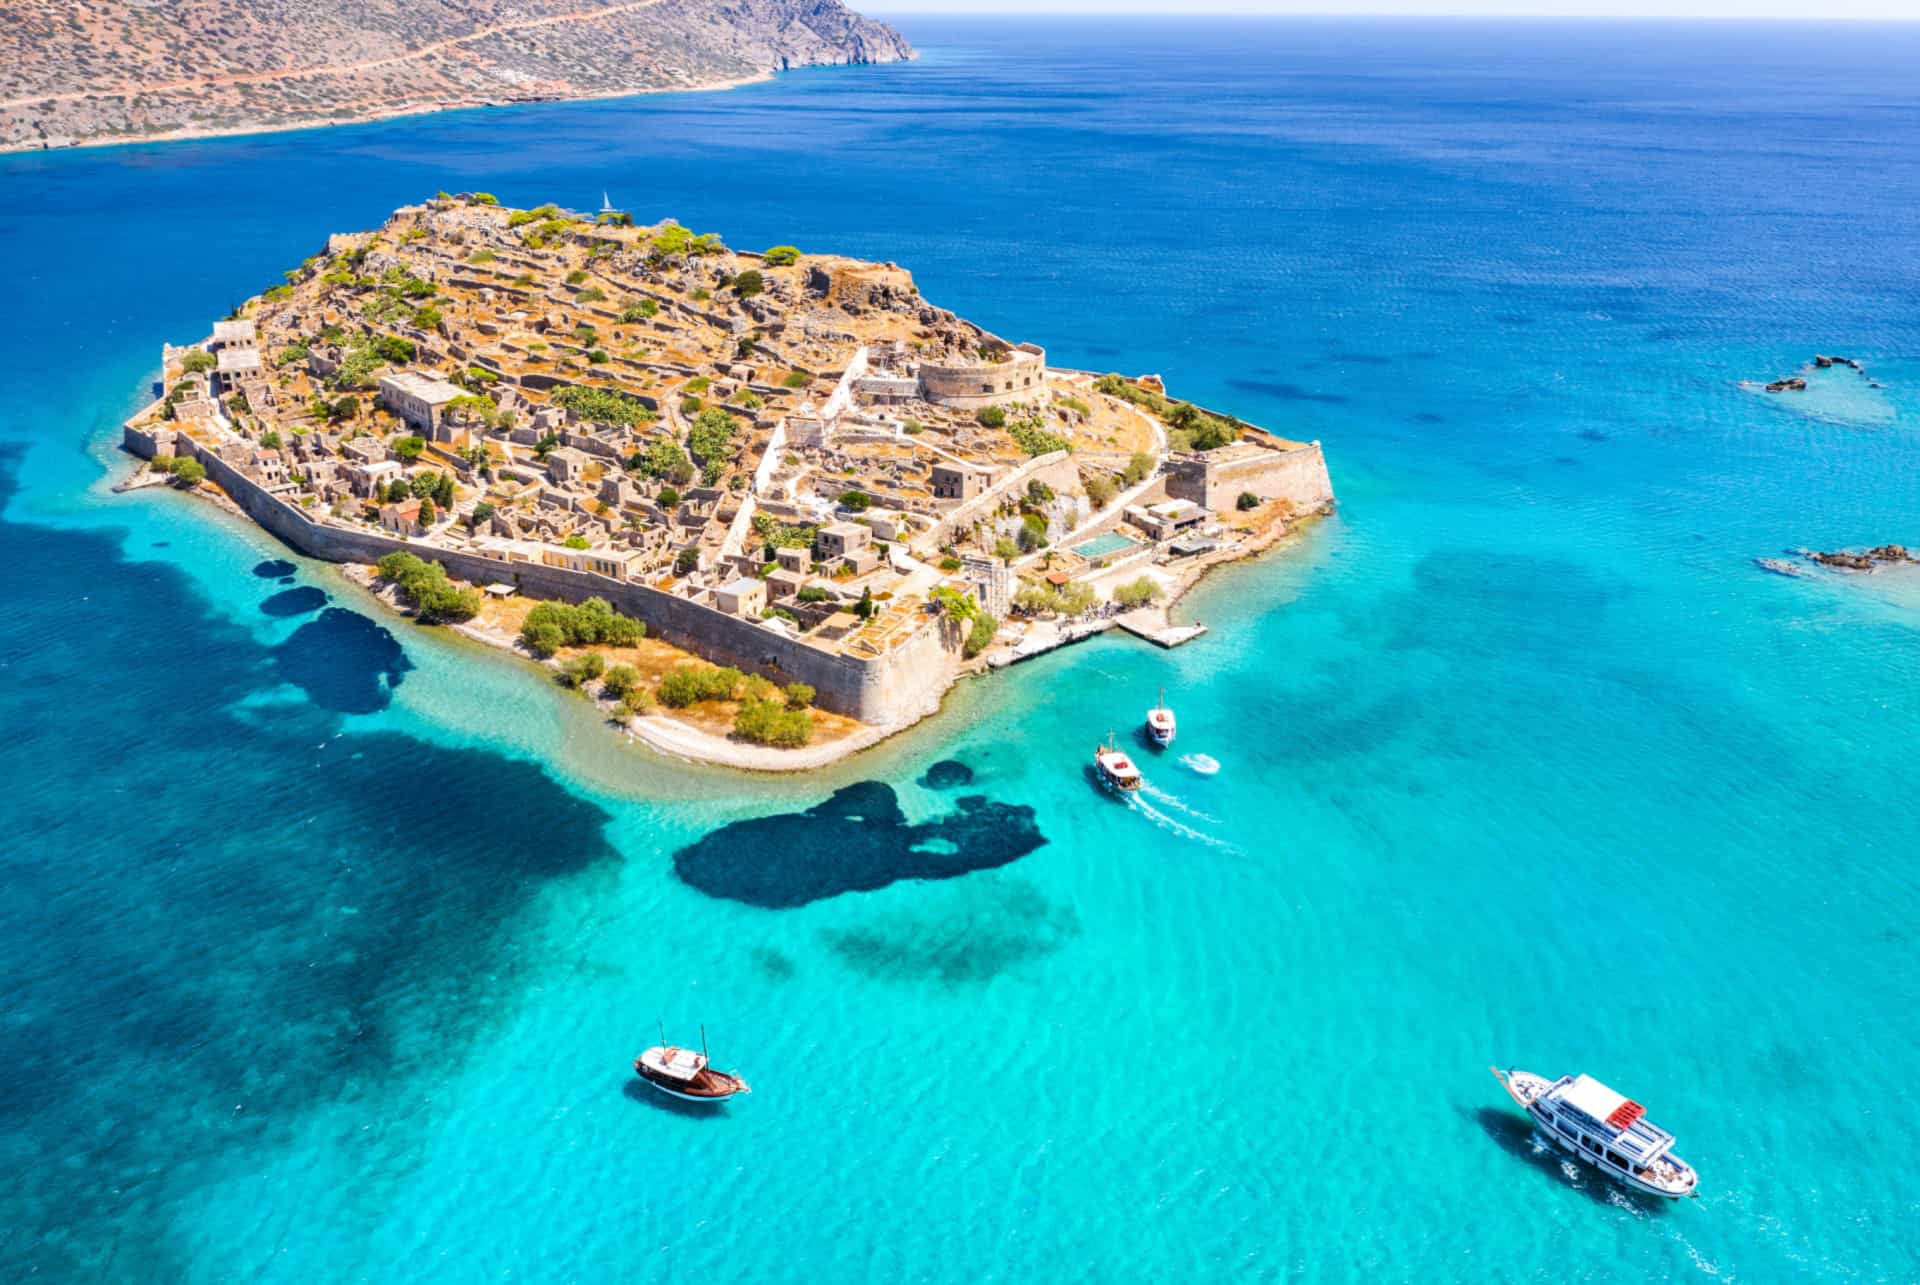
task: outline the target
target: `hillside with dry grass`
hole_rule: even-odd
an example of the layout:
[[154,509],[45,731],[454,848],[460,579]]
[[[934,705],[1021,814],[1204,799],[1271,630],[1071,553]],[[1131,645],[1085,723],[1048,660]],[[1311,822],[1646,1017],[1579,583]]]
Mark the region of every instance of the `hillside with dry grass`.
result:
[[832,0],[241,0],[15,0],[0,31],[0,147],[6,150],[296,127],[463,106],[725,85],[795,66],[897,61],[914,55],[899,33]]

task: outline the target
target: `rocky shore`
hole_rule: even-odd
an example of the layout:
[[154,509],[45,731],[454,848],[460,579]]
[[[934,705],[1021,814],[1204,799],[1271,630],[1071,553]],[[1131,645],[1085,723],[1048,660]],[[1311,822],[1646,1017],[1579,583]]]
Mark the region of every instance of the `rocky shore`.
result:
[[1810,552],[1805,555],[1816,564],[1836,569],[1857,572],[1871,572],[1882,566],[1920,562],[1920,558],[1911,553],[1904,545],[1886,544],[1857,553],[1849,551]]

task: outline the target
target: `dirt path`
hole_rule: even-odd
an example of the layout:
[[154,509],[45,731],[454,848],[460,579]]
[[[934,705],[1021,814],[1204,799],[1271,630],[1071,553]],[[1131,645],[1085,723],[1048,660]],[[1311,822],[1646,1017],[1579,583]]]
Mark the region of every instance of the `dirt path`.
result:
[[659,5],[664,0],[628,0],[602,8],[497,24],[400,53],[360,62],[258,72],[230,74],[116,88],[96,88],[4,100],[0,100],[0,110],[98,96],[126,97],[146,93],[163,93],[240,84],[259,84],[291,79],[351,74],[407,64],[467,44],[502,34],[569,23],[591,22]]

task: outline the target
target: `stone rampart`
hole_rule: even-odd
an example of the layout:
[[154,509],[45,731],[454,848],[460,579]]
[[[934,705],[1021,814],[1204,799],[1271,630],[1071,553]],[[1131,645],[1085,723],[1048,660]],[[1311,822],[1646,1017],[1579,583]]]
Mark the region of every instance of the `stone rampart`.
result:
[[924,363],[917,368],[922,397],[932,403],[962,409],[976,409],[1009,402],[1033,400],[1045,392],[1046,367],[1044,351],[1035,346],[1024,344],[1012,349],[1009,360],[998,363],[971,363],[959,365]]
[[[814,686],[819,707],[875,725],[895,725],[934,709],[956,674],[955,657],[937,625],[931,623],[878,657],[856,657],[825,650],[743,619],[649,586],[532,562],[511,561],[475,551],[445,549],[376,532],[356,530],[314,520],[301,507],[279,499],[210,450],[182,436],[178,449],[199,459],[209,475],[252,520],[298,552],[323,560],[369,564],[391,552],[404,551],[443,565],[452,577],[478,584],[511,583],[528,596],[574,602],[597,596],[646,624],[651,635],[712,660],[784,683],[797,680]],[[152,436],[128,427],[123,442],[134,454],[152,455]]]
[[1251,493],[1263,500],[1287,500],[1296,511],[1319,511],[1332,503],[1335,495],[1319,443],[1270,447],[1248,446],[1222,448],[1220,453],[1197,453],[1170,460],[1165,488],[1170,497],[1190,500],[1218,513],[1232,510],[1241,493]]

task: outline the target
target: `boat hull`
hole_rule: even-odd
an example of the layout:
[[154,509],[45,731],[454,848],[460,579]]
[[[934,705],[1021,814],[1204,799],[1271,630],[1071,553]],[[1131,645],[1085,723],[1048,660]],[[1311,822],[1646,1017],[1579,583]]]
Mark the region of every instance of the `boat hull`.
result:
[[743,1089],[731,1089],[723,1093],[715,1094],[695,1094],[675,1089],[645,1075],[639,1075],[638,1078],[662,1094],[686,1102],[711,1104],[724,1102],[746,1090]]
[[1532,1073],[1520,1071],[1501,1072],[1495,1068],[1494,1073],[1514,1100],[1526,1113],[1538,1131],[1557,1147],[1571,1155],[1593,1170],[1629,1189],[1650,1196],[1671,1200],[1697,1196],[1697,1175],[1676,1156],[1667,1157],[1689,1179],[1681,1186],[1666,1185],[1644,1179],[1635,1174],[1601,1162],[1575,1140],[1568,1138],[1555,1123],[1544,1116],[1538,1104],[1553,1082]]

